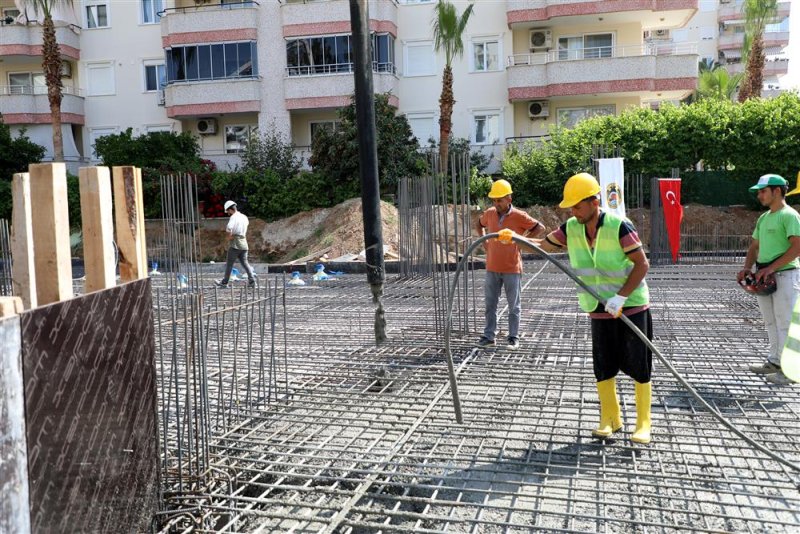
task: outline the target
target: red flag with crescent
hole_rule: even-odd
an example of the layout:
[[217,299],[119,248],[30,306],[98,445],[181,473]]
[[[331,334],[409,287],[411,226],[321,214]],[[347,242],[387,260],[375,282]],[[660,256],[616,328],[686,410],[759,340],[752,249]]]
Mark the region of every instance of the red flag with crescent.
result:
[[680,227],[683,216],[683,209],[680,202],[681,179],[659,179],[659,185],[665,221],[673,262],[677,262],[678,254],[680,246]]

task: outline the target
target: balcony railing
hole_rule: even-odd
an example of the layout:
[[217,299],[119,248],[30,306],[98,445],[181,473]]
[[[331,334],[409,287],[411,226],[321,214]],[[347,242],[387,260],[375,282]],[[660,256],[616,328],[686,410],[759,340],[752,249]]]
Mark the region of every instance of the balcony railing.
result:
[[[33,85],[9,85],[7,86],[0,86],[0,95],[48,95],[47,86]],[[83,90],[79,88],[67,86],[63,86],[62,89],[62,95],[72,95],[80,97],[84,96]]]
[[[298,76],[311,76],[341,74],[348,74],[353,72],[353,63],[341,63],[337,64],[302,66],[294,66],[286,67],[287,76],[293,77]],[[388,63],[372,62],[372,72],[396,74],[396,67],[394,63]]]
[[257,7],[261,4],[255,1],[243,1],[241,2],[229,2],[201,3],[197,2],[195,5],[191,6],[168,8],[157,13],[160,18],[171,13],[183,13],[203,11],[229,10],[234,9]]
[[638,45],[590,47],[578,49],[553,50],[546,52],[541,52],[522,54],[515,54],[508,57],[507,66],[532,65],[540,65],[562,61],[569,61],[649,56],[659,56],[697,54],[697,45],[693,43],[681,43],[653,42]]

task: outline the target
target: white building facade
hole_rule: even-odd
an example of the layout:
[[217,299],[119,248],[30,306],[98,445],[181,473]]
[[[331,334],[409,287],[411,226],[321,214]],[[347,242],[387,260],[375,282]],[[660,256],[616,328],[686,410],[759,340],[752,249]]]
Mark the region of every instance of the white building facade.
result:
[[[353,91],[349,4],[347,0],[220,1],[203,0],[75,0],[75,14],[59,15],[57,35],[64,60],[64,100],[62,107],[66,158],[73,168],[96,161],[92,146],[98,137],[132,128],[134,136],[151,131],[188,131],[198,135],[203,156],[225,169],[235,167],[251,133],[277,129],[295,144],[300,155],[308,156],[315,130],[336,127],[337,110],[350,102]],[[474,148],[499,157],[506,144],[547,135],[550,125],[572,126],[585,117],[684,99],[696,89],[699,59],[706,57],[729,63],[740,46],[736,2],[693,0],[629,0],[625,2],[562,0],[477,1],[464,36],[465,54],[453,64],[455,104],[452,135],[469,139]],[[434,52],[431,26],[435,2],[423,0],[371,0],[369,6],[375,92],[391,92],[391,101],[407,117],[421,145],[438,138],[438,102],[444,57]],[[29,136],[52,152],[47,98],[41,68],[41,29],[11,0],[0,0],[3,15],[15,20],[0,27],[0,79],[5,81],[0,97],[2,119],[16,130],[26,128]],[[788,2],[781,4],[781,20],[769,30],[780,30],[767,38],[771,53],[788,41]],[[460,13],[468,4],[455,1]],[[785,71],[775,72],[774,85]]]

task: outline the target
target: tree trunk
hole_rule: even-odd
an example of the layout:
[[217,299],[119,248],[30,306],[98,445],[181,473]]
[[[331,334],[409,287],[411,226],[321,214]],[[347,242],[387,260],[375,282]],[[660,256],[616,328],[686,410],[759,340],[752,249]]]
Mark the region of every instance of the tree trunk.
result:
[[451,66],[446,65],[443,72],[442,90],[439,102],[440,104],[440,130],[439,153],[440,167],[446,174],[449,168],[448,161],[449,142],[452,126],[452,113],[455,102],[453,94],[453,76]]
[[43,31],[43,69],[47,87],[51,116],[53,144],[53,160],[59,162],[64,161],[62,132],[61,127],[61,110],[62,94],[60,49],[56,39],[55,28],[50,13],[46,13],[44,18]]
[[763,35],[757,35],[753,40],[747,62],[746,66],[744,79],[742,82],[738,100],[741,103],[750,98],[760,97],[763,84],[763,70],[765,62],[765,58],[763,42]]

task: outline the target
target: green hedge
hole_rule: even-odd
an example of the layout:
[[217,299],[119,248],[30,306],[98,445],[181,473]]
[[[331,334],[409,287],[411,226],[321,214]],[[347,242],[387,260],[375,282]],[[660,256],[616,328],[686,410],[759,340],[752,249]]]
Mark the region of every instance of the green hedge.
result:
[[[504,156],[503,175],[513,183],[516,201],[521,205],[552,204],[559,200],[566,179],[577,172],[592,171],[592,150],[595,145],[618,148],[625,159],[625,173],[670,177],[672,168],[677,168],[686,177],[689,197],[705,198],[712,203],[723,202],[716,197],[730,198],[735,204],[747,203],[736,191],[766,173],[777,173],[794,182],[794,177],[800,168],[800,97],[795,93],[786,93],[772,100],[752,99],[742,104],[723,101],[702,100],[689,105],[676,106],[666,105],[658,111],[642,108],[626,110],[618,116],[596,117],[582,122],[571,130],[552,128],[550,141],[507,150]],[[701,161],[705,169],[727,172],[732,184],[721,176],[694,177],[692,172]]]

